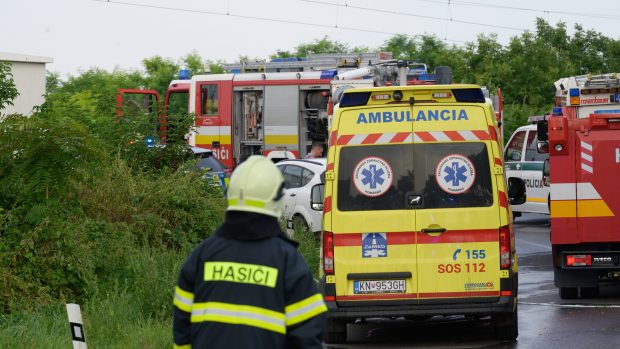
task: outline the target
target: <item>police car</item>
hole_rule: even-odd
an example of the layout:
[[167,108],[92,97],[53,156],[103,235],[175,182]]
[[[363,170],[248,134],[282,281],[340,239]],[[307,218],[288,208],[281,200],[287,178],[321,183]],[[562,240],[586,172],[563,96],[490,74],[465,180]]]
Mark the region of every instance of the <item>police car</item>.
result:
[[[521,205],[513,205],[512,210],[517,215],[523,212],[549,214],[549,198],[550,188],[546,183],[543,173],[544,162],[550,157],[548,153],[539,152],[537,145],[537,128],[536,124],[531,124],[525,126],[519,127],[513,134],[508,142],[504,152],[504,158],[506,173],[507,177],[514,177],[521,178],[525,184],[527,199],[525,203]],[[535,121],[544,117],[530,117],[530,121]]]
[[518,336],[517,311],[517,264],[510,203],[524,203],[524,185],[520,179],[509,178],[507,189],[495,115],[491,104],[485,99],[480,87],[475,85],[429,85],[425,86],[400,86],[352,89],[345,91],[334,115],[330,137],[325,182],[313,188],[312,199],[316,204],[324,191],[321,279],[320,283],[329,312],[325,341],[329,343],[346,342],[348,322],[369,318],[428,317],[439,315],[490,316],[499,339],[514,339]]

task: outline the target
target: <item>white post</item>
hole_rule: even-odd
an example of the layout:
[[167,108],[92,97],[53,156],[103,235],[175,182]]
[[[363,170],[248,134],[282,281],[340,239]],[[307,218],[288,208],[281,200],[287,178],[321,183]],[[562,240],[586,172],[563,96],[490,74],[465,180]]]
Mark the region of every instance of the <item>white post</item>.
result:
[[70,325],[72,339],[73,345],[73,349],[87,349],[87,346],[85,340],[83,322],[81,314],[80,307],[78,304],[66,304],[67,312]]

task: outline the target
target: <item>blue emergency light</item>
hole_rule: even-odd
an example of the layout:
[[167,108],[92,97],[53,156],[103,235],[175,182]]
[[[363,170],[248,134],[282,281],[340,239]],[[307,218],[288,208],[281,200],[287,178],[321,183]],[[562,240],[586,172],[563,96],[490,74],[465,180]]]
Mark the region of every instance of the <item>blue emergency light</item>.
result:
[[338,74],[337,70],[324,70],[326,71],[321,71],[320,79],[332,79]]
[[573,88],[569,89],[569,96],[572,97],[578,97],[579,95],[579,89],[577,88]]
[[436,79],[435,74],[420,74],[417,79],[423,81],[435,81]]
[[150,137],[146,137],[145,142],[148,148],[149,146],[149,148],[153,147],[155,142],[153,138],[149,136]]
[[562,116],[563,114],[562,107],[554,107],[552,110],[552,115],[555,116]]
[[189,80],[190,78],[190,70],[188,69],[183,69],[179,70],[179,79],[182,80]]

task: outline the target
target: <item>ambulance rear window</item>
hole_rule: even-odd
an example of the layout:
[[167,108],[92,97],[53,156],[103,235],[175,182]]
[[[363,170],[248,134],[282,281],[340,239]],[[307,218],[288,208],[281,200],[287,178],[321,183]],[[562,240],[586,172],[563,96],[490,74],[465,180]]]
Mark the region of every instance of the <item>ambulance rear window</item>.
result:
[[[378,146],[353,146],[341,148],[339,156],[338,181],[338,210],[343,211],[386,210],[478,207],[492,206],[493,202],[493,195],[488,153],[485,143],[453,142],[449,143],[384,145]],[[422,204],[414,207],[409,204],[407,198],[413,194],[422,196]]]
[[342,148],[340,153],[338,181],[338,209],[342,211],[389,210],[408,209],[406,198],[408,193],[413,192],[413,144],[401,144],[398,145],[364,146],[346,147]]
[[414,186],[416,193],[422,195],[424,201],[418,209],[476,207],[484,207],[493,205],[493,194],[490,168],[486,145],[482,143],[465,143],[454,142],[441,144],[415,144],[414,162],[415,174],[414,173],[415,182]]

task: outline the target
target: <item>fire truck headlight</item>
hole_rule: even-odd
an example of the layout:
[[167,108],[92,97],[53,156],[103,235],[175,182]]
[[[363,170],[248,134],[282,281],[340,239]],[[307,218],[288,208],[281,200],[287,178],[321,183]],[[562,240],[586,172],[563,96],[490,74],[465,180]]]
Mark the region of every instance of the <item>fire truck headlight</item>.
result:
[[560,144],[556,144],[554,148],[555,150],[559,152],[563,150],[563,146]]

